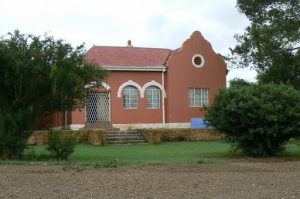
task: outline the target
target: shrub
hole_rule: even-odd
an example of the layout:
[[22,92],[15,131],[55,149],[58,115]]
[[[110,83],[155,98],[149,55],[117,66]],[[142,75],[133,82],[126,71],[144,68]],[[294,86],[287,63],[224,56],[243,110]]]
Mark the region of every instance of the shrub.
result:
[[0,113],[0,158],[3,159],[20,159],[22,156],[24,150],[27,146],[26,142],[32,131],[30,130],[30,126],[29,124],[31,119],[31,115],[30,111],[19,111],[21,112],[9,113]]
[[49,154],[45,152],[41,153],[36,153],[35,148],[31,146],[30,146],[24,151],[23,160],[32,161],[46,161],[50,159],[51,158]]
[[227,139],[232,143],[235,148],[240,150],[246,154],[252,156],[265,156],[274,155],[282,151],[284,145],[289,139],[300,135],[300,93],[290,86],[281,84],[280,85],[272,84],[263,85],[250,83],[244,83],[239,80],[233,82],[232,86],[227,89],[223,88],[219,92],[215,97],[213,104],[207,109],[206,118],[208,123],[212,124],[216,129],[225,134]]
[[49,136],[47,149],[51,154],[52,157],[57,160],[69,160],[70,155],[73,153],[76,145],[76,139],[75,137],[71,135],[67,137],[63,138],[60,137],[60,131],[49,131]]

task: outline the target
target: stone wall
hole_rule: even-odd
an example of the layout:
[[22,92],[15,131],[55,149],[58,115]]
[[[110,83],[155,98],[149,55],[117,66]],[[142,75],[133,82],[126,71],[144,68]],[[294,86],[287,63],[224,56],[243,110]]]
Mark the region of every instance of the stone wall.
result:
[[[105,131],[101,129],[87,129],[83,130],[79,130],[77,131],[69,130],[59,130],[61,138],[65,138],[71,136],[75,136],[76,138],[76,142],[79,144],[85,144],[100,145],[104,145],[106,141],[106,139],[104,135]],[[43,145],[47,144],[48,140],[48,136],[49,132],[47,131],[34,131],[27,141],[27,144],[32,145]]]
[[224,135],[223,135],[219,133],[213,128],[206,128],[192,129],[188,128],[172,129],[163,128],[161,129],[141,129],[139,130],[142,134],[147,142],[149,143],[153,143],[157,144],[161,142],[162,141],[184,141],[182,140],[189,141],[203,141],[216,140],[220,140],[224,138]]

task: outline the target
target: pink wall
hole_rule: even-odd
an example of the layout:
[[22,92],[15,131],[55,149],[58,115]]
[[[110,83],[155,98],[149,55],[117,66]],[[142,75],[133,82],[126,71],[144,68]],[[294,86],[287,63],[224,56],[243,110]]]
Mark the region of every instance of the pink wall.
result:
[[[123,98],[118,98],[117,93],[121,85],[129,80],[138,83],[142,87],[147,83],[153,80],[161,84],[161,72],[137,72],[115,71],[111,71],[108,78],[104,81],[110,86],[111,104],[111,116],[112,124],[123,124],[146,123],[162,123],[162,98],[163,96],[161,91],[161,99],[160,108],[154,109],[148,109],[146,106],[146,97],[142,98],[140,96],[140,91],[138,94],[138,109],[127,109],[123,107]],[[70,120],[70,124],[85,124],[85,109],[82,110],[76,110],[72,112],[69,116]]]
[[80,108],[82,109],[77,109],[73,111],[68,114],[68,124],[84,124],[85,122],[85,108]]
[[[190,38],[184,42],[181,48],[173,52],[170,57],[168,63],[168,68],[166,85],[167,95],[167,104],[166,121],[171,123],[184,122],[189,122],[191,117],[204,117],[204,113],[203,108],[196,107],[189,107],[188,96],[188,92],[189,88],[209,88],[209,104],[213,101],[214,96],[219,88],[226,85],[226,65],[221,57],[218,56],[213,50],[209,42],[204,39],[200,32],[194,32]],[[200,54],[204,57],[205,63],[203,67],[199,68],[194,67],[192,63],[192,57],[196,54]]]
[[[135,72],[115,71],[110,72],[110,77],[108,77],[107,82],[111,88],[111,102],[112,124],[121,124],[144,123],[162,123],[162,112],[161,108],[162,106],[162,102],[160,103],[161,105],[159,109],[147,109],[146,104],[146,97],[141,98],[139,92],[138,109],[127,109],[123,108],[123,99],[117,97],[117,93],[120,86],[124,83],[130,80],[137,83],[142,87],[148,82],[153,80],[161,84],[161,72]],[[161,94],[161,100],[162,98],[162,92]]]

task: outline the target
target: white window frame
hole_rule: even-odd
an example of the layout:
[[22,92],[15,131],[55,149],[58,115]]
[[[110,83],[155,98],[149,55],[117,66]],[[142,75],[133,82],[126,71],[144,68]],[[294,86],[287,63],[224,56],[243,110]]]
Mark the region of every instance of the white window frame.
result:
[[[146,105],[147,109],[160,109],[160,105],[161,97],[160,90],[161,92],[160,88],[159,88],[155,86],[149,86],[146,90]],[[157,98],[154,94],[154,91],[158,91],[158,96]],[[158,106],[153,106],[155,105],[154,101],[157,100],[158,100]],[[148,92],[151,92],[150,99],[148,93]],[[148,100],[150,100],[150,105],[149,107]]]
[[[199,68],[203,67],[205,63],[205,61],[204,57],[200,54],[195,54],[192,58],[192,63],[194,67]],[[195,61],[196,58],[200,58],[201,62],[200,64],[196,64]]]
[[205,88],[189,88],[188,93],[188,99],[189,107],[204,107],[209,105],[209,89]]
[[[125,109],[138,109],[138,89],[136,87],[132,86],[129,85],[129,86],[124,87],[122,91],[123,100],[122,101],[124,110]],[[125,101],[125,97],[128,97],[128,105],[127,107],[125,102],[124,104]],[[133,106],[133,100],[135,100],[136,98],[136,106]],[[127,91],[128,89],[128,95],[129,96],[125,95],[125,91]],[[135,91],[135,96],[133,92],[133,91]]]

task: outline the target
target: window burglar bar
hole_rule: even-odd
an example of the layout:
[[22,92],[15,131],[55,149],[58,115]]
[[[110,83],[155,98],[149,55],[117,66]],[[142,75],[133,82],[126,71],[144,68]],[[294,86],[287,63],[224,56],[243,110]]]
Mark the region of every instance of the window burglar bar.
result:
[[98,92],[90,92],[87,94],[86,109],[86,117],[87,123],[110,123],[110,97],[109,92],[102,93]]

